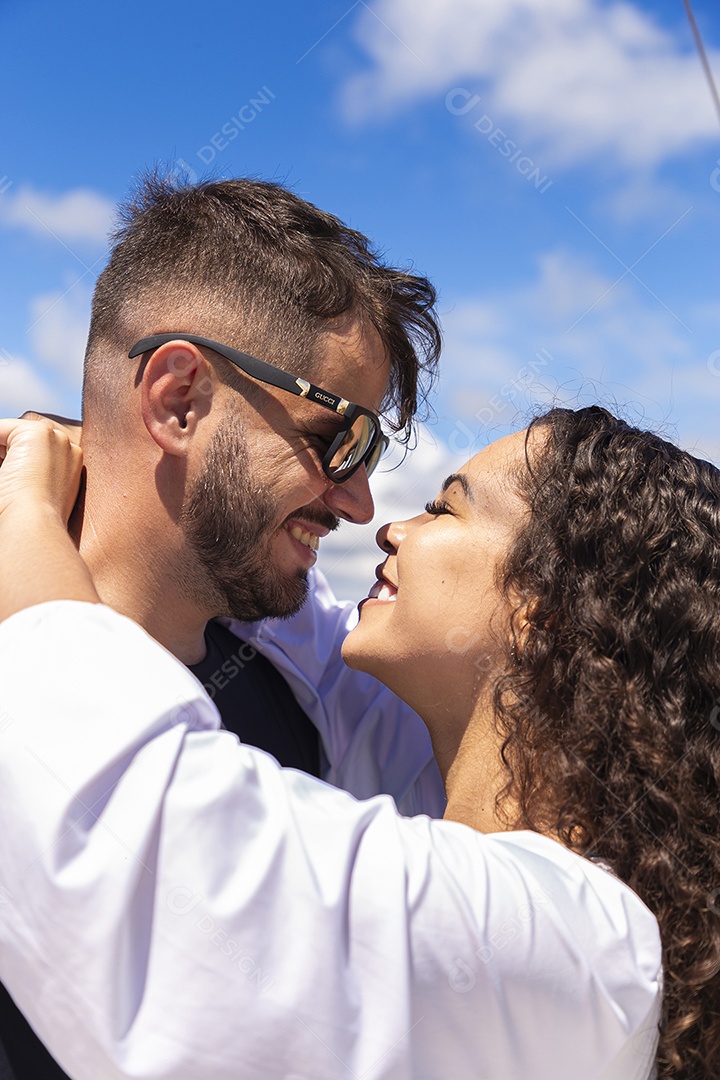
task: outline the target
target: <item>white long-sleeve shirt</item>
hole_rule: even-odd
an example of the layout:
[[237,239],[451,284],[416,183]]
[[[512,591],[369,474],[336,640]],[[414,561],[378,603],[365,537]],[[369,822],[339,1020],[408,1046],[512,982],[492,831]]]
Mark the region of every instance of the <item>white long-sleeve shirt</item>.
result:
[[100,605],[56,601],[26,610],[0,624],[0,977],[54,1056],[75,1080],[475,1080],[641,1080],[651,1072],[660,1006],[661,952],[656,920],[634,893],[607,871],[534,833],[480,834],[456,823],[399,816],[391,798],[380,796],[365,802],[277,763],[219,728],[219,715],[192,675],[133,623]]

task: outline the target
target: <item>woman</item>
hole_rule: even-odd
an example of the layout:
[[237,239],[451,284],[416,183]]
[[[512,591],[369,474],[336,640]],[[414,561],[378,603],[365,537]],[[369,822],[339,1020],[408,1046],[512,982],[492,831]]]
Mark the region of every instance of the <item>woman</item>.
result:
[[[720,475],[713,467],[596,409],[552,412],[476,456],[417,518],[380,531],[386,558],[345,649],[346,661],[379,677],[422,713],[449,793],[446,822],[399,818],[385,797],[363,803],[287,769],[218,731],[213,708],[185,670],[133,625],[104,608],[45,600],[99,600],[64,531],[80,464],[57,433],[0,425],[9,454],[0,474],[0,550],[21,569],[0,587],[0,671],[8,717],[0,758],[0,857],[10,901],[0,909],[0,976],[65,1068],[81,1080],[122,1077],[367,1077],[641,1080],[654,1074],[686,1080],[716,1076],[720,1055],[720,852],[718,811],[720,666]],[[89,663],[104,674],[108,699],[93,701],[81,679]],[[28,675],[41,655],[45,681]]]

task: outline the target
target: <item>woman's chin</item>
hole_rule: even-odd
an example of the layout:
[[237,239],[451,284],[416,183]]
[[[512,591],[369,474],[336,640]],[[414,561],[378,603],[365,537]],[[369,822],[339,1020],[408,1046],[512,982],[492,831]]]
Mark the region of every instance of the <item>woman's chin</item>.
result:
[[387,641],[378,640],[378,635],[371,632],[366,625],[359,623],[347,636],[343,642],[341,652],[343,660],[348,667],[371,674],[387,685],[387,663],[383,664],[383,660],[387,658]]
[[363,646],[364,629],[358,625],[347,635],[342,644],[341,651],[342,659],[347,666],[355,670],[366,671],[367,669],[366,665],[371,662],[371,657]]

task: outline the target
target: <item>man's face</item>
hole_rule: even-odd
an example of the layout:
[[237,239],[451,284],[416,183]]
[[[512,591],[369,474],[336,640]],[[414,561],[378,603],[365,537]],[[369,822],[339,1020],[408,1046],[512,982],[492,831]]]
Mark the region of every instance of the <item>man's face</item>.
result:
[[[220,422],[189,492],[181,518],[213,615],[226,615],[246,620],[293,614],[303,603],[307,593],[307,572],[316,560],[320,538],[337,527],[340,518],[360,523],[370,520],[374,511],[364,466],[342,485],[333,484],[322,471],[321,460],[342,421],[338,416],[314,403],[264,385],[250,405],[228,387],[228,409]],[[378,334],[370,325],[363,330],[356,319],[346,319],[320,338],[311,375],[314,384],[378,412],[387,387],[389,364]]]

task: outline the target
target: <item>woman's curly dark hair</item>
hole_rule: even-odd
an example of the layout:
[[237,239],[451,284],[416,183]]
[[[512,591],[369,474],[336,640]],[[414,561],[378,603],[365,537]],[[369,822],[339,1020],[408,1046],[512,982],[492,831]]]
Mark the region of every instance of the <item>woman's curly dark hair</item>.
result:
[[632,427],[597,406],[576,411],[556,408],[531,423],[526,446],[528,468],[518,480],[531,511],[504,566],[504,590],[514,600],[515,659],[496,687],[495,699],[509,780],[500,800],[511,797],[520,810],[519,826],[551,831],[577,852],[602,858],[642,899],[658,918],[663,947],[664,999],[657,1064],[660,1078],[703,1080],[720,1075],[720,470],[654,435]]

